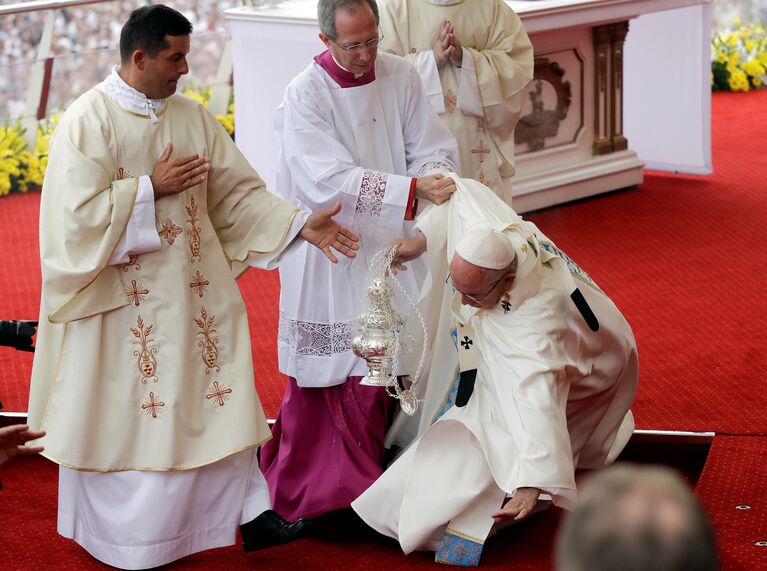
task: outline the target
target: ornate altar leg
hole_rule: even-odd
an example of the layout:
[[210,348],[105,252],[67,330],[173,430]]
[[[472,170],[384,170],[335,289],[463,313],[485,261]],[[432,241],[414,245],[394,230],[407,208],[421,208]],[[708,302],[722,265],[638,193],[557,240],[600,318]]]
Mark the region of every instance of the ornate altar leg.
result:
[[435,562],[451,565],[470,567],[478,566],[484,543],[488,536],[494,523],[490,515],[501,507],[506,494],[493,481],[476,499],[471,506],[450,521],[444,534],[439,549],[435,554]]

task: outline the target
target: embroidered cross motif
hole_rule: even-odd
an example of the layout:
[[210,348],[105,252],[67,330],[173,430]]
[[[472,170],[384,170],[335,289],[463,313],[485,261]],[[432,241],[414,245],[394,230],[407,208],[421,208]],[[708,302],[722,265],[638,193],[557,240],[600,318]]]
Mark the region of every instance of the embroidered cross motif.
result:
[[129,255],[129,261],[123,265],[123,272],[127,272],[131,267],[135,267],[137,271],[141,269],[141,265],[138,263],[139,255]]
[[479,130],[484,130],[485,128],[485,120],[483,119],[478,119],[477,122],[477,126]]
[[507,312],[511,310],[511,305],[509,301],[506,299],[501,300],[501,305],[504,311],[504,314],[509,313]]
[[216,379],[209,388],[205,398],[211,401],[215,401],[219,406],[223,406],[230,397],[233,390],[220,383]]
[[449,113],[453,113],[455,111],[457,103],[457,97],[455,93],[454,93],[450,88],[444,96],[444,105],[446,109]]
[[490,148],[486,147],[482,138],[480,137],[478,147],[471,149],[471,153],[473,154],[480,164],[483,164],[487,156],[490,152]]
[[479,175],[478,176],[478,180],[483,184],[489,188],[492,188],[492,185],[490,181],[485,174],[484,171],[480,171]]
[[209,282],[202,273],[198,270],[192,278],[192,280],[189,284],[190,287],[201,299],[206,292]]
[[167,218],[163,223],[162,229],[159,231],[159,235],[166,240],[169,245],[173,245],[176,237],[182,233],[182,229],[174,223],[171,218]]
[[144,299],[149,292],[149,290],[143,287],[143,284],[132,279],[130,285],[125,287],[126,294],[130,302],[134,304],[137,308],[140,304]]
[[159,399],[159,395],[156,395],[152,392],[150,392],[144,403],[141,406],[142,410],[148,415],[155,419],[158,418],[161,408],[165,406],[165,403]]
[[461,344],[464,348],[464,349],[468,350],[471,345],[473,345],[473,340],[471,340],[468,336],[464,336],[464,338],[461,342]]

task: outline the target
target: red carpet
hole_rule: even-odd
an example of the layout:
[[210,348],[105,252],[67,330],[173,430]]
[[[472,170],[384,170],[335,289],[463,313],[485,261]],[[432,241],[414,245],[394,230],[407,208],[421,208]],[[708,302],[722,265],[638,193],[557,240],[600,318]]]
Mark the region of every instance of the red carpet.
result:
[[[740,437],[718,436],[697,490],[717,528],[726,569],[767,569],[767,549],[754,543],[767,540],[764,500],[767,481],[765,461],[767,426],[767,392],[762,389],[767,368],[762,329],[767,321],[767,297],[761,291],[765,275],[767,202],[762,195],[767,168],[762,139],[767,96],[767,90],[745,94],[714,94],[713,107],[714,176],[694,177],[649,173],[640,189],[605,196],[535,214],[531,218],[593,276],[613,298],[633,327],[640,347],[640,385],[635,410],[639,428],[715,431]],[[3,569],[29,569],[54,566],[58,569],[99,568],[80,549],[55,535],[55,467],[43,459],[24,459],[0,469],[7,490],[0,491],[0,509],[3,513],[2,560]],[[430,557],[419,553],[404,558],[393,543],[369,534],[359,525],[324,526],[320,536],[246,557],[234,547],[198,555],[176,564],[171,568],[370,569],[434,568]],[[38,317],[37,194],[0,198],[0,319]],[[277,277],[273,273],[250,272],[241,283],[251,321],[257,386],[269,417],[276,413],[284,386],[275,359]],[[548,570],[558,511],[543,514],[490,542],[482,560],[485,569]],[[0,347],[0,399],[8,410],[25,410],[31,359],[28,355]],[[734,510],[741,503],[752,505],[752,510]]]

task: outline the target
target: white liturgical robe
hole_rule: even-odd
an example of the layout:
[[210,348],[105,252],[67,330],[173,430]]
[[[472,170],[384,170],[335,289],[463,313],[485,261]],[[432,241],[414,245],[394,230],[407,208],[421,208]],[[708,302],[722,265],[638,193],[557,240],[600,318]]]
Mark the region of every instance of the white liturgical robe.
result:
[[[271,507],[267,485],[258,467],[255,447],[270,436],[255,390],[245,309],[231,268],[235,263],[267,266],[276,262],[300,229],[307,214],[269,193],[218,122],[199,103],[178,94],[164,100],[150,100],[126,84],[115,70],[109,78],[74,102],[55,131],[41,205],[42,308],[30,399],[30,425],[47,430],[44,454],[60,464],[58,529],[103,562],[126,569],[156,567],[200,550],[234,544],[238,527]],[[149,174],[169,142],[174,144],[174,157],[198,153],[212,160],[206,183],[155,203]]]
[[[636,346],[631,329],[613,303],[580,268],[531,223],[524,220],[481,184],[464,178],[450,202],[421,214],[418,225],[427,238],[430,277],[419,307],[430,312],[430,350],[428,380],[420,395],[425,398],[421,435],[351,507],[377,531],[398,539],[405,553],[417,549],[432,550],[445,528],[455,529],[455,524],[488,488],[498,490],[497,503],[473,518],[483,520],[485,537],[492,523],[489,514],[500,508],[500,499],[521,487],[537,487],[550,494],[555,505],[571,509],[576,497],[575,468],[599,468],[613,461],[633,432],[633,419],[629,410],[635,393],[638,372]],[[444,283],[449,263],[462,232],[478,224],[501,231],[513,244],[518,263],[516,278],[507,296],[493,309],[481,309],[460,305],[461,296]],[[451,406],[455,400],[454,372],[463,352],[474,352],[476,375],[473,393],[465,406]],[[570,296],[577,286],[599,323],[595,332]],[[445,312],[453,318],[455,342],[435,331],[435,327],[450,327]],[[442,319],[434,318],[440,310],[428,304],[430,296],[442,304]],[[403,440],[403,422],[394,428]],[[428,428],[434,414],[442,416]]]
[[[455,140],[427,104],[415,68],[398,57],[379,53],[375,63],[375,79],[363,85],[342,88],[315,60],[288,85],[274,122],[282,146],[276,192],[307,209],[331,208],[338,200],[344,205],[337,221],[360,235],[360,248],[355,257],[330,266],[313,249],[299,245],[286,254],[280,267],[281,289],[278,351],[280,371],[296,379],[299,387],[324,387],[342,384],[349,376],[367,374],[367,364],[351,352],[351,341],[357,333],[357,320],[365,308],[362,285],[372,255],[394,239],[411,235],[413,222],[404,220],[414,177],[455,171],[459,160]],[[400,281],[413,298],[417,296],[424,273],[423,264],[418,262]],[[408,308],[406,300],[398,299],[399,307]]]

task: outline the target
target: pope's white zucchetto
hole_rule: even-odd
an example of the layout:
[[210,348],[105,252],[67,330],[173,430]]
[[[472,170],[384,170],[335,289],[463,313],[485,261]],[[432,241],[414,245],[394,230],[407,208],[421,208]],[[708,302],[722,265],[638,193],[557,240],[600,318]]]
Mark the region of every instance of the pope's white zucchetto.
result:
[[474,265],[484,268],[496,270],[507,268],[513,261],[515,257],[515,251],[511,242],[505,234],[497,230],[482,226],[474,226],[464,233],[458,241],[455,248],[455,252],[466,261]]

